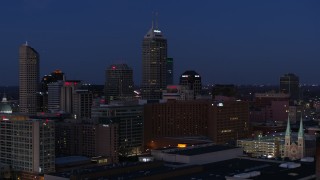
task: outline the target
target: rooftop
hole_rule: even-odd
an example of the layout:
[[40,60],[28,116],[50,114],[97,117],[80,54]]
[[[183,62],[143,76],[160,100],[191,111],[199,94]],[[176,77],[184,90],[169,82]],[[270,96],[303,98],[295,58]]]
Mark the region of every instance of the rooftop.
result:
[[86,161],[90,161],[90,159],[84,156],[66,156],[68,157],[63,157],[57,158],[55,159],[55,163],[58,165],[62,164],[66,164],[79,162]]
[[[89,177],[92,178],[124,179],[144,178],[145,179],[158,179],[162,178],[171,179],[182,179],[180,180],[189,179],[210,179],[224,180],[228,177],[232,177],[239,174],[254,172],[259,172],[258,176],[250,177],[250,179],[257,180],[282,179],[290,180],[303,178],[315,175],[315,162],[296,162],[302,165],[296,168],[291,169],[279,167],[284,162],[280,161],[244,158],[236,158],[234,159],[202,165],[196,165],[186,166],[179,168],[175,168],[169,167],[164,164],[159,162],[147,163],[133,163],[102,166],[90,168],[86,168],[60,173],[54,173],[51,175],[56,175],[60,177],[70,177],[71,175],[75,175],[80,178],[78,175],[84,175],[83,178]],[[103,172],[102,174],[96,174],[94,173]],[[90,176],[95,174],[97,176]],[[135,166],[135,168],[129,168]],[[112,171],[113,168],[116,171]]]
[[195,147],[187,148],[179,150],[173,152],[169,152],[169,154],[176,154],[190,156],[196,155],[209,153],[221,151],[232,149],[238,148],[239,147],[234,147],[218,145],[213,145],[213,146]]

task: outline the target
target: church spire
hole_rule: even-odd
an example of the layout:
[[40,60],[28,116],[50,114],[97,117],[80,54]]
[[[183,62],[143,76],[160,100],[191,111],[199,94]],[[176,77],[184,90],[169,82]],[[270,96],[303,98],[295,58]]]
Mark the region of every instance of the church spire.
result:
[[291,135],[291,131],[290,122],[289,115],[288,113],[288,118],[286,131],[285,136],[290,136]]
[[302,111],[301,114],[300,125],[298,135],[298,139],[300,136],[300,138],[304,136],[303,122],[302,117]]

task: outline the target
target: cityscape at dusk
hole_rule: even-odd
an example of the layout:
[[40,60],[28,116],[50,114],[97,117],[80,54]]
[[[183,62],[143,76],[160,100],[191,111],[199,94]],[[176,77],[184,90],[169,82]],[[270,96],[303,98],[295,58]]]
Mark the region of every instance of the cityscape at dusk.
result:
[[0,70],[8,76],[1,79],[0,85],[18,85],[17,52],[17,47],[26,41],[41,53],[41,76],[57,68],[62,70],[72,79],[82,79],[89,83],[104,84],[104,70],[111,63],[127,63],[133,68],[135,84],[141,84],[141,38],[150,27],[153,13],[158,13],[158,21],[159,27],[168,41],[168,50],[169,56],[175,58],[175,82],[179,81],[177,77],[186,70],[194,69],[202,75],[204,83],[267,84],[276,85],[278,77],[284,73],[293,72],[299,75],[302,83],[313,84],[320,83],[315,73],[319,65],[318,60],[320,56],[318,50],[320,46],[320,22],[319,2],[315,0],[307,1],[278,1],[274,0],[266,2],[248,1],[217,1],[205,0],[200,2],[188,1],[160,1],[150,0],[132,1],[128,0],[112,1],[98,1],[94,2],[83,0],[75,1],[49,0],[18,0],[1,2],[0,11],[1,18],[0,23],[1,27],[0,31],[2,52],[0,56],[3,62]]
[[25,0],[1,2],[0,11],[1,61],[0,100],[0,179],[11,180],[122,180],[128,179],[217,180],[265,180],[274,179],[297,180],[320,180],[320,83],[318,72],[320,53],[320,3],[315,0],[305,1],[288,0],[278,1],[218,1],[204,0],[200,2],[179,0],[173,1],[140,0],[99,1]]

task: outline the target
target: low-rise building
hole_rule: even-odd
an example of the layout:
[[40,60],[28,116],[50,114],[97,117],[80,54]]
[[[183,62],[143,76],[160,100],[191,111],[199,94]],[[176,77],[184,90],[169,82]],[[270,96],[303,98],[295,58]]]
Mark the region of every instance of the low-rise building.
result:
[[189,164],[204,164],[222,161],[231,159],[236,158],[242,155],[243,154],[243,150],[242,148],[226,146],[209,144],[205,144],[201,145],[182,148],[168,148],[155,150],[151,150],[151,155],[157,160],[161,160],[167,162]]

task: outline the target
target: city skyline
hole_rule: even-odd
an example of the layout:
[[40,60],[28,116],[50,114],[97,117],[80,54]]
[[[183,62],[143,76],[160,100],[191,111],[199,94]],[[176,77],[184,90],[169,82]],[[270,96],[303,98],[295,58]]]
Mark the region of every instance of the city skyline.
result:
[[158,12],[158,24],[168,41],[168,55],[174,59],[174,79],[176,85],[180,75],[187,70],[196,70],[202,77],[204,83],[267,84],[278,85],[280,75],[287,73],[293,73],[300,77],[300,83],[319,83],[316,73],[320,54],[317,50],[320,46],[319,2],[315,1],[268,1],[268,3],[251,1],[241,2],[234,1],[226,2],[218,2],[204,1],[196,5],[191,1],[159,3],[155,1],[145,1],[133,2],[127,1],[95,2],[77,1],[77,3],[46,0],[3,2],[0,8],[0,15],[6,18],[0,20],[1,27],[0,34],[2,41],[0,47],[3,51],[0,56],[3,64],[0,70],[7,75],[0,80],[0,85],[18,85],[18,47],[26,41],[39,52],[41,57],[40,70],[40,77],[51,72],[56,69],[60,69],[66,73],[67,79],[79,79],[89,83],[104,84],[104,72],[109,65],[115,63],[126,63],[133,68],[135,85],[141,85],[142,57],[141,41],[146,31],[150,28],[152,19],[152,12]]

